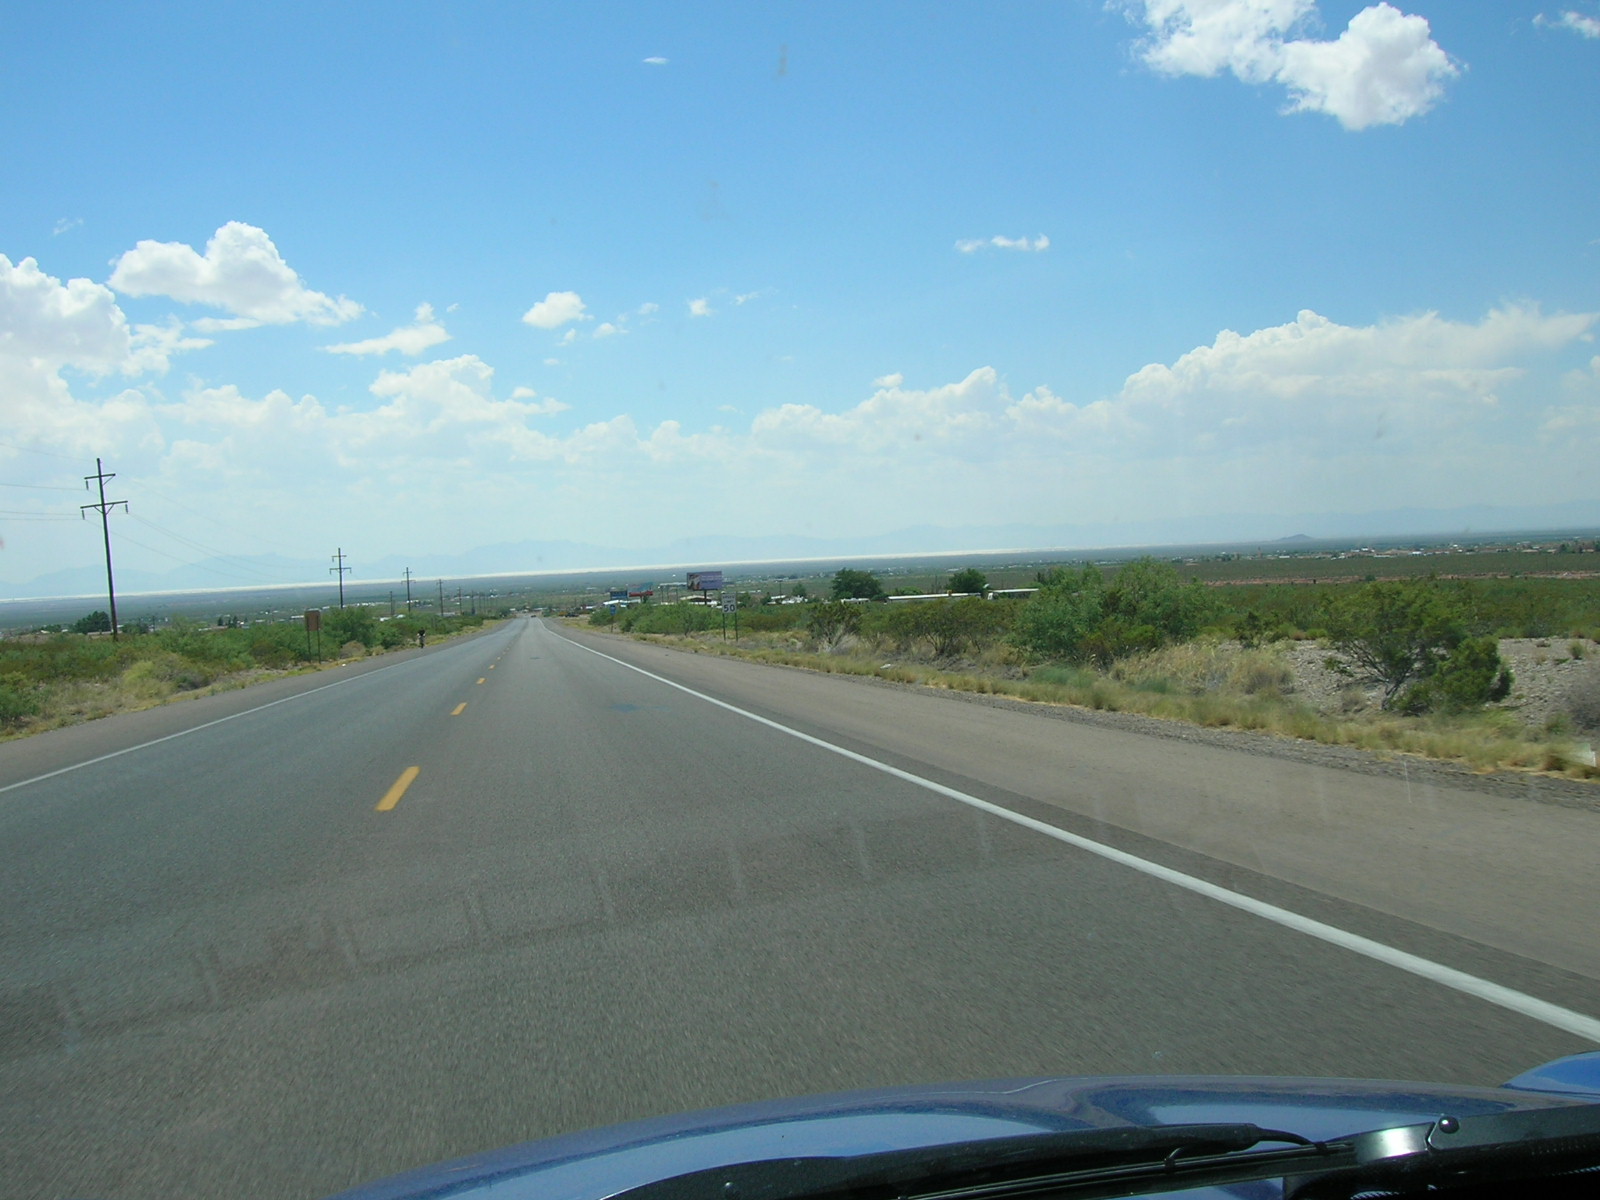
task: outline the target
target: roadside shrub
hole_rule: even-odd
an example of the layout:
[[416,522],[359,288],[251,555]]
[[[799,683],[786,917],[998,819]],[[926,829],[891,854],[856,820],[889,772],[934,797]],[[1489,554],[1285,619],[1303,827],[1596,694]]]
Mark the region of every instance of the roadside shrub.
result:
[[[323,635],[342,646],[358,641],[364,649],[377,645],[379,638],[379,624],[371,608],[363,606],[351,606],[341,609],[336,608],[324,612],[322,616]],[[347,656],[341,650],[341,658]]]
[[835,600],[809,605],[808,628],[813,638],[821,645],[831,649],[839,646],[845,637],[860,633],[864,616],[861,605],[848,604]]
[[915,643],[926,641],[935,658],[951,658],[969,651],[978,652],[988,648],[1002,631],[1010,614],[1009,607],[973,597],[890,604],[882,615],[881,632],[895,643],[896,648],[903,652],[911,649]]
[[0,674],[0,727],[10,728],[20,724],[28,717],[38,714],[42,707],[38,686],[25,677],[15,673]]
[[1575,727],[1588,733],[1600,733],[1600,674],[1589,672],[1575,680],[1569,687],[1564,698],[1563,709]]
[[1077,571],[1056,569],[1041,577],[1041,589],[1017,614],[1011,637],[1016,645],[1037,657],[1094,663],[1104,667],[1125,656],[1154,649],[1171,642],[1192,639],[1216,612],[1216,603],[1197,580],[1184,584],[1173,566],[1147,557],[1126,564],[1108,581],[1092,563]]
[[1480,707],[1489,702],[1504,699],[1510,692],[1513,680],[1511,672],[1500,657],[1496,640],[1488,636],[1462,641],[1420,681],[1401,694],[1395,705],[1402,711],[1414,714],[1434,710],[1457,712]]

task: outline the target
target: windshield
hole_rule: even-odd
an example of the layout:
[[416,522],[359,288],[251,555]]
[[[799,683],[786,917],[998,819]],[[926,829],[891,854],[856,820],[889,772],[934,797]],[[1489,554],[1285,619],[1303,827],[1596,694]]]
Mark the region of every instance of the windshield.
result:
[[[785,1097],[967,1080],[1164,1075],[1402,1079],[1481,1089],[1600,1043],[1596,745],[1600,743],[1600,133],[1600,6],[1592,0],[1058,0],[1054,4],[10,4],[2,14],[0,260],[0,1159],[10,1196],[317,1197],[417,1166],[615,1123]],[[1338,1128],[1279,1095],[1253,1114],[1196,1084],[1182,1120]],[[1050,1127],[1178,1120],[1155,1098],[1125,1110],[1062,1108]],[[1415,1091],[1376,1108],[1432,1113]],[[960,1112],[947,1139],[985,1136]]]

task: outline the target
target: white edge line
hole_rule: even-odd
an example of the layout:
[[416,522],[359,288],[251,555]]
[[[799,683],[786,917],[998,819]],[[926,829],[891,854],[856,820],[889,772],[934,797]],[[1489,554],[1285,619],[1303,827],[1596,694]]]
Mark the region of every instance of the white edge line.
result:
[[1600,1020],[1225,888],[1062,829],[829,742],[705,694],[564,636],[569,644],[762,725],[881,772],[1197,894],[1576,1035],[1600,1044]]
[[353,675],[348,675],[335,681],[160,737],[65,766],[0,787],[0,794],[24,787],[179,738],[286,703],[386,671],[408,665],[416,659],[410,659],[403,662],[392,663]]

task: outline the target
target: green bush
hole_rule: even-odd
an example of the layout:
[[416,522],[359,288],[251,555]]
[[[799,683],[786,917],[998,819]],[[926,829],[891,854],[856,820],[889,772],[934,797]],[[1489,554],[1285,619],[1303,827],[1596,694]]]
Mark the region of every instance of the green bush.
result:
[[21,723],[26,718],[37,714],[41,709],[40,689],[36,683],[17,673],[0,674],[0,727],[12,728]]
[[862,627],[864,615],[860,604],[848,604],[835,600],[808,606],[808,627],[813,637],[821,644],[828,647],[837,647],[845,637],[859,633]]
[[[1366,583],[1337,597],[1328,607],[1327,622],[1330,638],[1351,665],[1376,679],[1384,689],[1383,707],[1390,708],[1410,684],[1431,677],[1467,635],[1467,615],[1462,606],[1431,580]],[[1426,703],[1421,692],[1410,704]]]
[[1510,692],[1513,680],[1511,672],[1500,657],[1496,639],[1487,637],[1465,639],[1433,668],[1426,678],[1408,687],[1394,704],[1402,711],[1413,714],[1436,710],[1457,712],[1480,707],[1487,703],[1504,699]]
[[1126,564],[1109,581],[1092,563],[1078,570],[1056,569],[1041,578],[1041,589],[1017,612],[1011,636],[1015,645],[1037,658],[1089,662],[1107,667],[1118,658],[1193,638],[1216,612],[1216,603],[1199,582],[1183,583],[1173,566],[1147,557]]
[[882,617],[882,632],[893,640],[898,649],[906,652],[918,641],[928,641],[935,658],[949,658],[971,651],[986,649],[1003,630],[1012,610],[1010,606],[993,603],[974,596],[960,599],[938,600],[890,604]]

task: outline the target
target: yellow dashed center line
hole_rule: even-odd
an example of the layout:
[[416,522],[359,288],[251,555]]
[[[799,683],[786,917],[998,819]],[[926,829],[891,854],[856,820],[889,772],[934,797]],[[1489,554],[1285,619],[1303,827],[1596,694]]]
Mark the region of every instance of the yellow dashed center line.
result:
[[374,811],[387,812],[394,808],[409,787],[413,783],[420,773],[420,767],[412,766],[405,769],[388,791],[376,806]]
[[459,715],[464,711],[467,706],[466,702],[461,702],[453,709],[450,715],[454,716]]
[[480,677],[477,681],[477,685],[481,685],[485,683],[485,677]]

